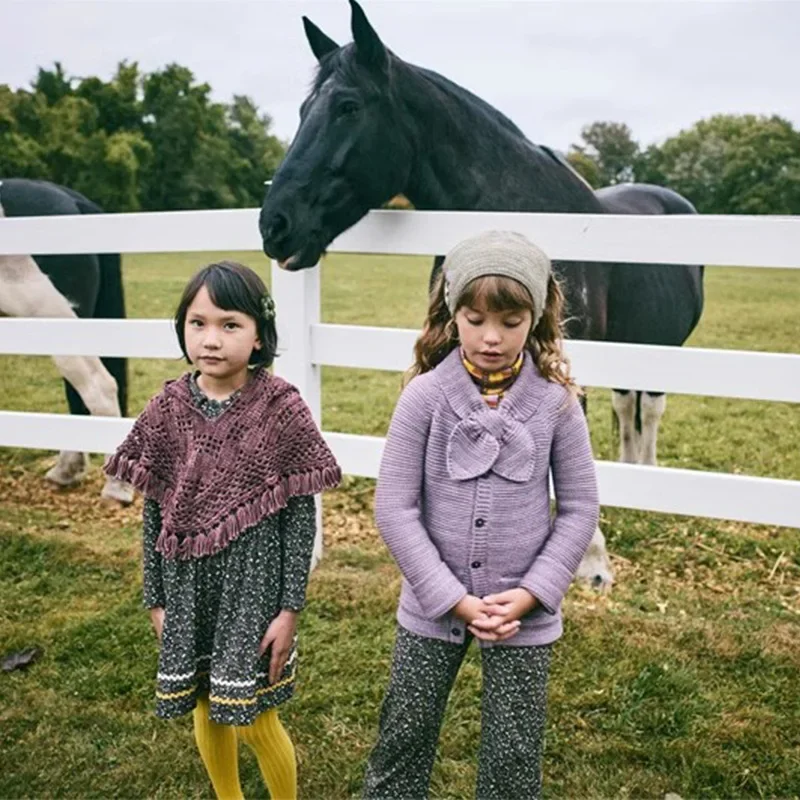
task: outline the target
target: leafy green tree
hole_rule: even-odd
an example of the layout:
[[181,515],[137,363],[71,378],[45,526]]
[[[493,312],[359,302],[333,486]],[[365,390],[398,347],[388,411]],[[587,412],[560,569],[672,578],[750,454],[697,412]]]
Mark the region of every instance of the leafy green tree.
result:
[[8,86],[0,85],[0,176],[12,176],[34,178],[47,173],[47,165],[43,158],[42,149],[37,139],[22,130],[18,118],[19,94],[12,91]]
[[590,185],[594,189],[600,188],[602,184],[601,175],[601,171],[597,161],[586,153],[572,148],[566,155],[566,159],[569,163]]
[[47,105],[52,106],[56,104],[65,97],[72,94],[72,87],[71,82],[66,75],[60,62],[55,62],[53,70],[46,70],[39,67],[37,78],[33,83],[33,87],[36,92],[44,97]]
[[265,180],[273,176],[287,146],[270,133],[271,121],[248,97],[235,96],[231,104],[214,103],[208,83],[198,83],[190,70],[175,63],[151,74],[141,74],[136,63],[121,62],[109,82],[96,77],[70,78],[58,62],[52,70],[40,69],[30,89],[14,91],[0,84],[0,175],[48,179],[81,191],[108,210],[118,210],[238,207],[260,204]]
[[[630,128],[625,123],[598,121],[582,128],[581,135],[584,144],[572,146],[570,155],[581,167],[570,161],[582,175],[585,168],[593,177],[584,176],[594,186],[605,186],[634,180],[636,162],[639,152],[639,144],[633,140]],[[597,178],[590,166],[591,161],[596,166]]]
[[75,93],[88,101],[98,110],[98,126],[110,134],[123,130],[139,130],[141,126],[142,107],[139,96],[139,86],[141,79],[137,65],[123,62],[118,65],[116,74],[110,81],[105,82],[96,77],[85,78],[76,85]]
[[227,124],[228,136],[235,159],[230,162],[232,182],[243,189],[247,197],[256,197],[261,198],[264,192],[264,182],[272,177],[284,156],[287,145],[269,133],[272,123],[271,116],[260,113],[257,107],[249,97],[241,95],[234,95],[232,104],[227,108]]
[[734,214],[800,214],[800,131],[795,130],[789,121],[778,116],[732,115],[718,115],[697,123],[692,127],[667,140],[660,146],[651,146],[641,156],[637,169],[637,179],[668,186],[689,198],[701,213]]

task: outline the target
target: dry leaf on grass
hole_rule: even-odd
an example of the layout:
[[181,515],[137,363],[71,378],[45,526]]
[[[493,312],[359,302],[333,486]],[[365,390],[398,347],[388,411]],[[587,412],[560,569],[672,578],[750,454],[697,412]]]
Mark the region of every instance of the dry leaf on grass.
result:
[[4,657],[2,663],[2,670],[5,672],[11,672],[15,670],[24,669],[33,663],[41,657],[43,653],[42,649],[38,647],[32,647],[24,650],[12,652]]

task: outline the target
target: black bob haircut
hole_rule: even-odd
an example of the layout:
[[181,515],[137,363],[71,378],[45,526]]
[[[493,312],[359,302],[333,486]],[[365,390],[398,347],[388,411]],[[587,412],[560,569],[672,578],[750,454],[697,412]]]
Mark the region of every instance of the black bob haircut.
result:
[[272,366],[277,348],[277,334],[274,316],[269,320],[265,319],[262,299],[269,294],[262,280],[252,269],[236,262],[222,261],[205,266],[194,275],[186,286],[176,309],[174,321],[180,348],[186,360],[190,361],[186,348],[184,330],[188,309],[201,288],[205,286],[213,303],[221,309],[241,312],[252,318],[256,325],[257,336],[262,345],[260,349],[253,349],[249,361],[251,365]]

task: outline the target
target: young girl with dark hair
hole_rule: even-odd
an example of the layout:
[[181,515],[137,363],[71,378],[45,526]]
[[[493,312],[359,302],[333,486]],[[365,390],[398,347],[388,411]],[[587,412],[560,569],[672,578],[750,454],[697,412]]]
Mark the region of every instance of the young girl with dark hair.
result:
[[296,388],[269,373],[277,345],[274,302],[257,274],[238,263],[222,262],[202,268],[187,284],[175,315],[176,332],[182,352],[194,370],[170,382],[149,403],[107,466],[105,471],[131,483],[144,494],[144,600],[161,646],[156,689],[156,714],[167,719],[192,711],[197,745],[214,788],[219,798],[240,798],[237,747],[239,738],[253,749],[272,798],[296,798],[296,769],[293,745],[278,718],[277,707],[292,696],[297,668],[296,621],[304,603],[316,527],[314,494],[338,484],[341,472]]

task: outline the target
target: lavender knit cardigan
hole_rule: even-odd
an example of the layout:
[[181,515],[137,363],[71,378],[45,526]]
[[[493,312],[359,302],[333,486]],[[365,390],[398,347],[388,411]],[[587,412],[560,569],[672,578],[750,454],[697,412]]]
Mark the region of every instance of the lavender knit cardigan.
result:
[[[464,642],[467,627],[451,611],[466,593],[482,596],[522,586],[538,598],[540,604],[523,618],[519,633],[502,644],[524,646],[553,643],[562,634],[561,601],[590,542],[599,518],[597,483],[587,426],[580,407],[563,386],[543,379],[527,353],[521,373],[496,410],[488,408],[462,364],[456,349],[434,370],[414,378],[400,397],[388,433],[377,484],[375,512],[378,528],[403,575],[397,621],[413,633],[452,642]],[[547,477],[552,473],[558,512],[551,518]]]

